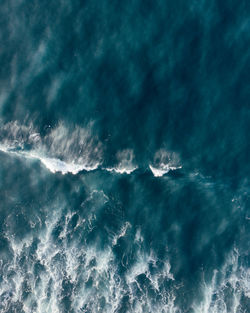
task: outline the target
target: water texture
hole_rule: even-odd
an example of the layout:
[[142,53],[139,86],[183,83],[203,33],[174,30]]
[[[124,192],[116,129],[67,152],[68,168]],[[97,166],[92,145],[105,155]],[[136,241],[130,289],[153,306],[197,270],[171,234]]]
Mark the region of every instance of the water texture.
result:
[[147,0],[113,1],[55,0],[47,1],[3,0],[0,4],[0,313],[7,313],[140,313],[250,313],[250,234],[250,158],[250,1],[192,0]]

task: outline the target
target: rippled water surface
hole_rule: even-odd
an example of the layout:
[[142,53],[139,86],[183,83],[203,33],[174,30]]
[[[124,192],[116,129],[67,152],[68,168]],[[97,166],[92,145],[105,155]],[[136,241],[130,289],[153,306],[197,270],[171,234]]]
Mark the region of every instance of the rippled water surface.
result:
[[108,1],[58,0],[45,1],[5,0],[0,3],[0,268],[0,313],[93,313],[97,312],[118,313],[150,312],[163,313],[250,313],[249,227],[250,223],[250,145],[250,1],[192,0],[188,1],[152,0]]

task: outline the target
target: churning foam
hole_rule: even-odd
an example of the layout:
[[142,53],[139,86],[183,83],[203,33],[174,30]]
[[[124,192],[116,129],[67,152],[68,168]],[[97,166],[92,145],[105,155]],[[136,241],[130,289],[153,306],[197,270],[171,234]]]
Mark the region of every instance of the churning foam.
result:
[[[72,129],[67,128],[61,124],[60,124],[49,132],[46,136],[42,137],[36,131],[32,125],[28,126],[20,125],[16,122],[4,124],[0,129],[0,150],[4,152],[14,153],[17,155],[40,160],[52,173],[59,172],[63,174],[69,173],[76,174],[83,170],[89,171],[94,170],[99,166],[102,156],[102,146],[97,137],[92,135],[91,131],[92,125],[85,129],[77,126]],[[24,149],[27,145],[30,149]]]
[[[116,257],[113,249],[119,245],[118,240],[122,237],[131,236],[132,225],[128,222],[124,222],[120,229],[109,237],[107,245],[102,249],[95,245],[86,243],[85,236],[95,228],[96,217],[90,212],[84,219],[79,216],[77,221],[72,225],[72,221],[77,213],[73,210],[65,213],[61,208],[63,204],[59,203],[56,210],[46,209],[46,219],[42,226],[37,217],[37,231],[18,241],[9,230],[5,234],[13,257],[6,263],[0,262],[0,268],[2,275],[0,283],[0,311],[6,313],[15,310],[23,311],[27,313],[33,312],[42,313],[58,313],[66,311],[64,299],[68,299],[68,310],[72,312],[109,312],[114,313],[121,310],[126,298],[126,312],[155,312],[182,313],[176,303],[176,291],[179,286],[174,277],[171,270],[171,265],[167,258],[159,261],[153,250],[146,252],[143,247],[144,240],[139,228],[134,235],[133,244],[138,247],[133,263],[129,265],[124,255],[124,276],[119,273],[119,261]],[[241,297],[250,298],[250,272],[240,265],[238,251],[234,250],[230,255],[222,268],[214,271],[213,280],[208,283],[204,281],[203,287],[204,299],[198,303],[193,303],[193,309],[195,313],[216,313],[241,312]],[[107,198],[101,191],[92,190],[89,200],[101,196],[98,201],[107,202]],[[228,293],[230,297],[230,304],[228,304]],[[168,281],[170,286],[165,288]],[[88,203],[84,201],[83,206]],[[56,230],[58,235],[54,236]]]
[[100,163],[96,163],[92,165],[76,164],[74,162],[68,163],[63,161],[59,159],[46,157],[38,154],[38,152],[34,151],[18,151],[12,150],[6,146],[0,145],[0,151],[7,153],[13,154],[17,156],[22,156],[26,158],[35,159],[40,160],[43,165],[51,172],[53,173],[60,172],[63,174],[71,173],[75,175],[76,174],[84,170],[87,171],[92,171],[98,168],[99,164]]
[[214,270],[212,279],[210,283],[203,282],[203,293],[204,295],[203,300],[200,304],[195,303],[193,306],[195,313],[216,313],[239,312],[246,312],[242,307],[242,299],[250,299],[250,270],[241,264],[240,264],[239,260],[240,256],[236,248],[228,256],[226,261],[224,265],[221,269],[216,269]]
[[117,152],[116,155],[117,164],[113,167],[109,168],[106,168],[106,170],[111,172],[113,171],[120,174],[130,174],[135,171],[138,167],[135,163],[134,160],[135,158],[133,150],[129,149],[125,149]]
[[183,168],[180,164],[180,160],[178,155],[176,153],[167,151],[163,149],[160,149],[155,153],[153,162],[148,166],[155,177],[160,177],[166,174],[170,171],[174,171],[175,170]]
[[[119,231],[110,238],[110,243],[103,250],[94,245],[85,244],[84,237],[78,236],[72,237],[75,231],[84,234],[90,231],[89,225],[94,222],[92,213],[85,219],[80,218],[72,229],[71,222],[76,212],[69,212],[65,215],[59,210],[48,210],[44,226],[40,230],[18,242],[11,233],[5,233],[14,256],[5,266],[4,270],[0,269],[4,276],[0,282],[0,311],[6,313],[18,306],[26,313],[30,312],[45,313],[57,313],[67,310],[64,306],[64,298],[67,297],[70,306],[69,310],[73,312],[116,312],[122,307],[124,298],[128,297],[127,312],[149,312],[162,310],[171,313],[175,312],[173,295],[161,294],[158,303],[154,303],[139,280],[139,275],[145,275],[149,281],[149,289],[159,293],[165,278],[173,280],[168,263],[159,273],[150,273],[150,265],[156,266],[157,258],[152,254],[146,255],[139,246],[137,258],[124,277],[120,275],[116,258],[113,252],[113,248],[117,243],[118,239],[125,236],[132,226],[126,221]],[[60,231],[56,240],[53,234],[60,224]],[[65,284],[67,284],[69,291],[65,291]],[[25,267],[22,261],[25,257]]]
[[71,163],[67,163],[59,159],[44,157],[42,157],[33,153],[28,156],[33,157],[39,159],[45,166],[45,167],[53,173],[60,172],[63,174],[71,173],[75,175],[76,174],[84,170],[87,171],[91,171],[97,169],[100,163],[96,163],[91,166],[87,164],[86,165],[80,164]]
[[[103,147],[97,137],[92,135],[93,122],[86,128],[82,128],[77,126],[72,129],[66,127],[60,122],[57,127],[50,129],[48,134],[42,137],[32,125],[24,126],[17,123],[19,122],[11,122],[0,127],[0,150],[4,152],[13,153],[17,155],[40,160],[45,167],[53,173],[60,172],[63,174],[71,173],[76,174],[84,170],[91,171],[101,167],[103,155],[102,151]],[[178,155],[173,152],[169,152],[163,149],[159,149],[155,154],[153,162],[148,166],[155,177],[160,177],[169,172],[175,170],[182,168]],[[138,167],[135,161],[135,156],[132,149],[125,149],[117,152],[115,165],[107,168],[102,167],[103,170],[120,174],[130,174],[135,171]],[[24,148],[29,145],[29,150]]]
[[182,167],[183,166],[178,166],[176,167],[167,165],[169,164],[164,164],[162,163],[159,168],[156,168],[151,165],[149,165],[149,167],[155,177],[161,177],[166,174],[170,171],[177,170],[177,169],[181,169]]
[[125,168],[117,167],[119,168],[114,167],[112,168],[108,168],[104,169],[107,170],[109,172],[115,172],[119,174],[128,174],[128,175],[135,171],[138,167],[129,168],[123,167]]

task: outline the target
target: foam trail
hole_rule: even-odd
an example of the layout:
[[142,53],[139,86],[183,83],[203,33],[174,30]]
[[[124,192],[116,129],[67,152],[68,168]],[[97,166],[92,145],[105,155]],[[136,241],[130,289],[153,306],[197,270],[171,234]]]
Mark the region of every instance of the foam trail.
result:
[[41,163],[52,173],[60,172],[64,175],[65,174],[70,173],[75,175],[84,170],[87,171],[92,171],[97,169],[99,165],[99,163],[94,164],[91,166],[86,164],[86,165],[82,164],[68,163],[59,159],[55,158],[51,158],[39,155],[37,152],[33,151],[28,152],[24,151],[19,151],[11,150],[7,147],[0,145],[0,151],[12,154],[30,159],[35,159],[40,160]]
[[39,159],[45,166],[45,167],[53,173],[60,172],[63,174],[71,173],[75,175],[76,174],[84,170],[87,171],[92,171],[98,168],[99,164],[100,163],[97,163],[91,166],[78,164],[72,163],[67,163],[59,159],[44,157],[42,157],[32,153],[32,154],[29,155],[29,157]]
[[[90,171],[95,170],[100,164],[102,156],[102,147],[96,136],[92,136],[92,125],[89,125],[86,129],[77,126],[72,129],[66,127],[61,123],[53,129],[49,128],[49,132],[46,136],[42,137],[41,136],[32,125],[27,126],[21,125],[17,122],[11,122],[0,126],[0,150],[6,153],[14,153],[17,155],[40,160],[52,173],[60,172],[63,174],[71,173],[76,174],[83,170]],[[28,150],[24,147],[29,146]]]

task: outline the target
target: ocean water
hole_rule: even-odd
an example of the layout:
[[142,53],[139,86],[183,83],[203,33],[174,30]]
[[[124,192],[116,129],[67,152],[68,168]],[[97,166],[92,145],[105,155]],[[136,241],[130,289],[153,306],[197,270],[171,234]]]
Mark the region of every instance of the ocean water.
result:
[[48,1],[2,0],[0,6],[0,313],[140,313],[250,313],[250,180],[250,1],[194,0],[138,0],[122,1],[92,0],[52,0]]

